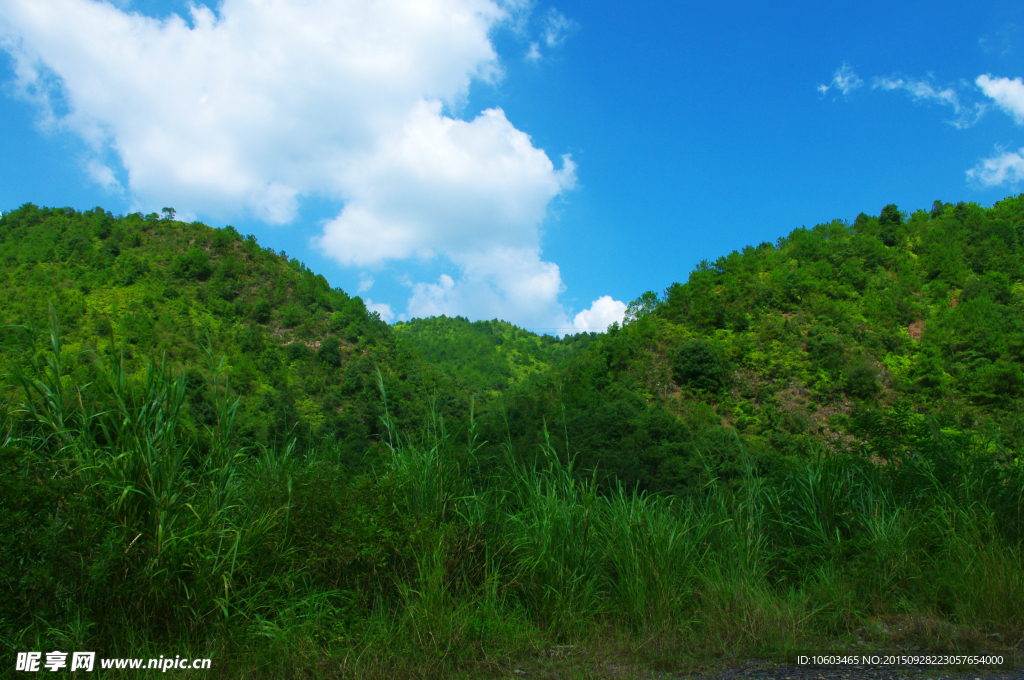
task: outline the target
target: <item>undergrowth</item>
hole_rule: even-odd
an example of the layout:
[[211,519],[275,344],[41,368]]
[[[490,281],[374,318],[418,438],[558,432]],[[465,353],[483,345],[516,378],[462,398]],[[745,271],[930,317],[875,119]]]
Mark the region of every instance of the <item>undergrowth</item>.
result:
[[185,398],[186,380],[159,362],[132,376],[111,356],[90,355],[95,381],[71,384],[55,316],[51,315],[50,347],[20,346],[21,368],[5,378],[0,411],[0,638],[7,650],[95,650],[100,657],[173,655],[214,658],[214,677],[483,677],[506,674],[526,659],[589,658],[596,663],[611,653],[656,667],[752,654],[779,658],[816,645],[844,645],[859,635],[881,644],[961,651],[1019,645],[1024,635],[1024,556],[1021,548],[1024,475],[1019,444],[974,432],[946,433],[897,411],[865,430],[864,446],[855,452],[815,451],[764,472],[729,431],[712,433],[719,440],[731,437],[745,467],[724,473],[695,444],[692,456],[703,464],[700,486],[675,497],[598,484],[596,471],[579,469],[569,447],[548,435],[533,459],[517,458],[509,445],[500,460],[483,461],[476,431],[448,432],[443,415],[432,409],[420,433],[400,433],[391,418],[381,380],[386,437],[373,473],[354,475],[330,447],[298,454],[296,445],[239,449],[231,433],[238,402],[211,353],[206,374],[215,417],[201,432],[184,428],[179,417]]

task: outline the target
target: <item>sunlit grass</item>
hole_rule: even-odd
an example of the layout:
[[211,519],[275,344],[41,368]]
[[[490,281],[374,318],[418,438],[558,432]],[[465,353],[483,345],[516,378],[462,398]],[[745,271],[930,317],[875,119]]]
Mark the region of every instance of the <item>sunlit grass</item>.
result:
[[297,454],[296,443],[240,450],[231,437],[237,402],[223,376],[223,363],[209,357],[207,390],[216,408],[213,423],[198,432],[184,426],[185,378],[156,363],[133,377],[111,358],[93,357],[95,380],[86,386],[68,383],[56,319],[52,317],[49,348],[30,348],[19,373],[7,377],[0,412],[4,496],[1,639],[10,649],[93,649],[107,656],[209,655],[219,676],[469,677],[506,674],[522,663],[572,663],[581,678],[613,648],[637,662],[669,667],[695,655],[704,660],[741,654],[783,656],[812,645],[848,643],[860,628],[884,620],[908,622],[874,627],[876,642],[962,650],[1019,643],[1024,631],[1024,560],[1021,547],[1024,486],[1016,448],[977,437],[922,433],[911,452],[878,465],[854,455],[818,451],[767,478],[734,435],[728,435],[746,463],[739,479],[725,480],[706,456],[701,487],[677,498],[620,487],[604,488],[546,435],[533,460],[506,458],[482,472],[475,426],[457,435],[447,430],[442,415],[431,411],[419,436],[398,432],[384,404],[385,451],[374,473],[353,477],[324,449]]

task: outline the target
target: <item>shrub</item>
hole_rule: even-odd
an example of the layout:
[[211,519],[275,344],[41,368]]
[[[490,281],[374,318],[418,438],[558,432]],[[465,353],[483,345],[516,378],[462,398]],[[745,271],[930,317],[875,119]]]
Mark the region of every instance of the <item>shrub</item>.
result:
[[329,336],[322,341],[317,353],[317,359],[333,367],[340,367],[341,363],[339,350],[340,346],[340,341],[335,336]]
[[171,273],[175,277],[187,280],[205,280],[211,275],[212,269],[208,255],[201,248],[193,247],[186,252],[173,258]]
[[295,303],[290,303],[283,308],[281,312],[281,324],[288,328],[292,328],[299,324],[303,319],[306,313],[302,307]]
[[818,365],[830,373],[841,365],[844,354],[844,347],[840,338],[833,333],[816,328],[809,329],[806,345],[808,353]]
[[850,362],[844,369],[844,386],[847,393],[852,396],[867,399],[877,394],[879,387],[877,380],[879,369],[866,357],[861,357]]
[[971,386],[972,397],[980,403],[996,403],[1019,396],[1024,388],[1024,375],[1018,366],[1005,360],[1000,359],[994,363],[986,365],[976,371]]
[[290,362],[302,359],[310,354],[309,348],[302,342],[296,342],[288,343],[284,349],[287,360]]
[[252,311],[252,319],[258,323],[267,323],[271,317],[271,306],[268,300],[261,298],[255,304]]
[[729,370],[728,362],[714,343],[704,340],[691,340],[682,345],[673,359],[673,375],[677,383],[701,391],[714,392],[719,390],[726,384]]

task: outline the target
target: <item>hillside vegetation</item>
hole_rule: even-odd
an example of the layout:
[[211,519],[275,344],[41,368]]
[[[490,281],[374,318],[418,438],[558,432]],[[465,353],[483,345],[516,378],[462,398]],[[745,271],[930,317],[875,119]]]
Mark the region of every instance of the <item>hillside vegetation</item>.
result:
[[794,231],[774,244],[764,243],[698,265],[685,283],[672,283],[661,297],[649,292],[632,303],[624,327],[615,327],[565,365],[505,397],[514,430],[533,446],[541,423],[566,421],[568,440],[586,462],[652,490],[679,491],[693,483],[693,446],[728,456],[726,444],[702,440],[703,434],[727,431],[766,456],[807,454],[820,449],[864,452],[871,434],[879,432],[886,412],[895,410],[906,423],[929,423],[946,433],[981,430],[1017,443],[1024,434],[1020,417],[1024,394],[1024,198],[1016,196],[985,209],[973,204],[942,205],[906,216],[890,205],[877,218],[861,214],[852,225],[837,221]]
[[700,264],[683,283],[637,297],[623,322],[600,335],[545,339],[501,322],[429,318],[391,327],[302,265],[233,231],[174,221],[173,213],[125,216],[25,206],[0,218],[0,313],[3,317],[0,448],[0,639],[10,650],[97,650],[99,657],[211,657],[214,677],[649,677],[757,655],[778,659],[827,650],[992,651],[1018,663],[1024,632],[1024,466],[1022,462],[1024,197],[991,207],[940,204],[908,216],[891,206],[851,223],[831,222]]
[[486,396],[495,396],[508,388],[522,384],[528,377],[548,374],[580,349],[594,342],[598,338],[598,333],[584,333],[559,339],[549,335],[540,336],[499,320],[471,322],[464,317],[449,318],[442,316],[397,323],[393,328],[396,337],[416,350],[423,359],[447,374],[460,380],[465,386]]
[[224,359],[223,374],[234,394],[243,394],[233,428],[240,445],[283,445],[296,436],[301,449],[325,445],[352,459],[362,458],[368,446],[379,441],[381,406],[373,372],[380,367],[401,411],[420,422],[425,394],[448,393],[450,380],[414,358],[396,343],[390,329],[377,315],[368,313],[360,297],[351,297],[285,254],[260,247],[253,236],[243,237],[232,228],[218,229],[175,221],[171,209],[160,215],[115,217],[99,208],[81,213],[68,209],[42,209],[29,204],[0,218],[0,324],[8,324],[4,368],[11,369],[19,339],[46,344],[49,304],[53,306],[60,324],[68,378],[80,384],[95,383],[94,360],[103,355],[122,361],[127,376],[140,380],[148,364],[163,364],[184,373],[188,390],[181,424],[200,436],[215,419],[214,409],[203,389],[209,377],[208,358]]

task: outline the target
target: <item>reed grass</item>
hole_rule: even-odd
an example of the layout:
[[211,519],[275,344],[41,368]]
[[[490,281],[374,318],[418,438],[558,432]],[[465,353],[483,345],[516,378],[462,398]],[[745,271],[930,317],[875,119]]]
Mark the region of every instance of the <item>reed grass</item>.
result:
[[880,641],[976,650],[997,638],[1010,647],[1024,638],[1023,474],[1019,446],[977,433],[950,435],[924,427],[890,448],[884,465],[856,454],[819,451],[766,476],[732,433],[714,433],[715,441],[732,439],[746,465],[737,484],[704,457],[703,485],[685,497],[653,495],[620,486],[598,487],[596,471],[579,469],[568,443],[560,452],[547,434],[533,461],[506,458],[484,471],[474,424],[464,433],[448,432],[442,414],[431,412],[418,439],[401,436],[390,417],[382,378],[384,457],[375,473],[354,477],[325,451],[297,455],[295,439],[278,448],[239,449],[231,436],[236,407],[222,363],[208,355],[206,388],[216,407],[215,423],[197,432],[185,422],[188,393],[184,378],[159,361],[132,375],[112,356],[91,356],[95,379],[86,385],[69,382],[56,317],[51,314],[48,348],[34,347],[27,328],[21,368],[6,379],[0,410],[3,497],[0,638],[10,649],[93,649],[108,657],[175,653],[214,657],[216,676],[467,677],[506,673],[523,659],[548,658],[610,642],[653,664],[694,653],[786,655],[803,645],[846,644],[860,627],[882,620],[918,621]]

